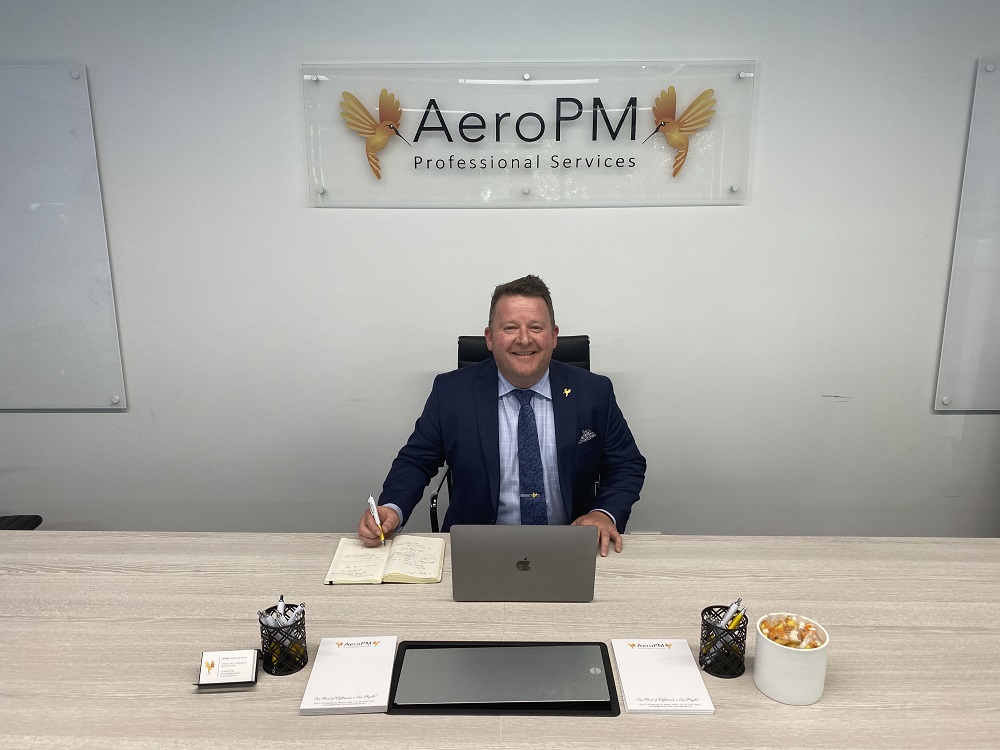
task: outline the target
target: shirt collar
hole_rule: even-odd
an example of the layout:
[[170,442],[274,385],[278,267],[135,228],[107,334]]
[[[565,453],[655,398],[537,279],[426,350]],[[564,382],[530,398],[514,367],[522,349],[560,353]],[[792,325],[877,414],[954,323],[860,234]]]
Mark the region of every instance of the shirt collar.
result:
[[[543,397],[551,401],[551,390],[549,374],[549,369],[547,368],[542,378],[527,390],[531,390]],[[498,371],[498,397],[502,398],[512,391],[517,389]]]

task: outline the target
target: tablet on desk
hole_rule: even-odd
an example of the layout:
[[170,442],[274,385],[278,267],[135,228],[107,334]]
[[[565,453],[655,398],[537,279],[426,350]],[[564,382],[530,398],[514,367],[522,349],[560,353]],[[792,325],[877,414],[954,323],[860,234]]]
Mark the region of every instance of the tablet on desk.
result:
[[588,602],[593,600],[596,569],[598,530],[593,526],[454,525],[450,528],[453,598],[457,601],[495,601]]
[[607,646],[600,642],[461,642],[412,641],[399,643],[394,665],[388,713],[499,714],[617,716],[620,712]]

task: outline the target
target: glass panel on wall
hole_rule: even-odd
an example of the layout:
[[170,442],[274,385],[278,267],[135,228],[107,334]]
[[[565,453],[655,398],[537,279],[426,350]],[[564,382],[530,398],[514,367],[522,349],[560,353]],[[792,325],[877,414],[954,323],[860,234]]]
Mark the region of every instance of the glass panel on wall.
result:
[[935,410],[1000,411],[1000,141],[997,137],[997,125],[1000,120],[1000,57],[979,60],[969,133],[946,316],[940,359]]
[[742,204],[748,199],[750,139],[755,75],[754,61],[616,63],[324,65],[302,66],[310,204],[317,207],[520,207],[716,205]]

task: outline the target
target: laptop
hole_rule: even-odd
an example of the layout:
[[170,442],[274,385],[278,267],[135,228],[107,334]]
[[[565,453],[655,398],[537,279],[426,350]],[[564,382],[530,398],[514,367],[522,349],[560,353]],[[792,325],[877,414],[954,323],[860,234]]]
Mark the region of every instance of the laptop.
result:
[[596,568],[598,530],[595,526],[503,525],[455,525],[450,528],[453,598],[457,601],[495,601],[588,602],[593,600]]

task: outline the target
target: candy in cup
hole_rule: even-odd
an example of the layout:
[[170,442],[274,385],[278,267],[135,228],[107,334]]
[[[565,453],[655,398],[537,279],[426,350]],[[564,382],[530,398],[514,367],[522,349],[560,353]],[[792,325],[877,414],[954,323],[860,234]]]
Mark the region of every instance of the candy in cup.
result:
[[758,621],[754,661],[754,683],[762,693],[776,701],[790,705],[809,705],[819,700],[823,693],[829,644],[829,636],[826,630],[812,619],[789,613],[775,613],[761,617]]

